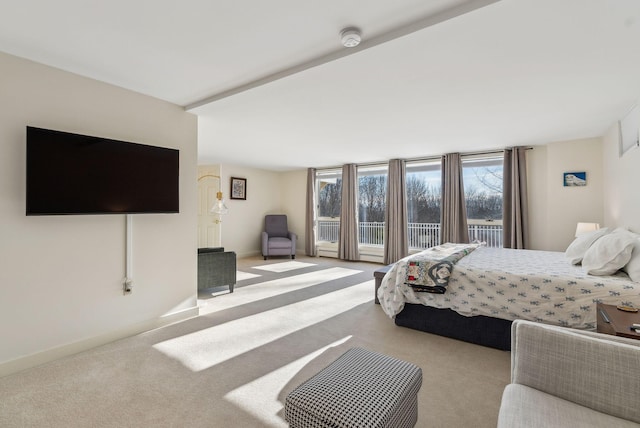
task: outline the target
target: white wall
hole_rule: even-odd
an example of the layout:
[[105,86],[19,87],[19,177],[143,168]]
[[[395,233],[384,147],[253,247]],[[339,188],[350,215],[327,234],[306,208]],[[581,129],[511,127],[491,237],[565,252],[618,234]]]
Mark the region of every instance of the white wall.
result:
[[547,196],[547,184],[548,180],[547,159],[547,146],[536,146],[527,152],[527,178],[528,188],[530,248],[541,250],[548,250],[547,221],[547,213],[548,209]]
[[[175,105],[72,74],[0,53],[0,201],[0,375],[177,319],[196,314],[196,212],[197,118]],[[133,294],[126,296],[122,292],[122,282],[125,272],[125,215],[51,216],[25,217],[25,129],[27,125],[180,149],[180,214],[133,215]]]
[[[260,254],[260,237],[263,227],[265,214],[289,214],[284,212],[281,204],[282,190],[280,186],[280,174],[276,172],[223,163],[220,167],[222,191],[229,213],[222,218],[222,245],[227,250],[235,251],[238,257],[245,257]],[[246,195],[247,200],[236,200],[230,199],[230,183],[231,177],[243,178],[247,180]]]
[[298,237],[297,246],[297,251],[300,255],[305,253],[305,238],[306,194],[307,170],[298,170],[296,171],[284,172],[280,174],[280,186],[282,189],[282,211],[288,215],[289,228],[296,233]]
[[620,158],[619,153],[619,129],[617,123],[607,131],[603,139],[603,148],[602,153],[605,173],[604,202],[604,219],[606,224],[613,227],[628,227],[635,232],[640,232],[640,149],[636,148],[631,149]]
[[[530,231],[533,243],[532,248],[553,251],[564,251],[574,238],[577,222],[597,222],[604,226],[603,209],[603,181],[602,144],[600,138],[578,140],[550,143],[544,146],[536,147],[529,153],[528,169],[530,193],[529,203],[532,222]],[[587,172],[587,187],[564,187],[563,182],[563,172]]]

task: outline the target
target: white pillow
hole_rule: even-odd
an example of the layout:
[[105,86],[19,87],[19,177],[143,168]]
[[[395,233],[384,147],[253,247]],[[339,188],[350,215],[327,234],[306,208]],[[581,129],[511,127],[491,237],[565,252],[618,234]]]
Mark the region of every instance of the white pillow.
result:
[[591,275],[612,275],[626,265],[631,258],[633,248],[634,248],[635,239],[627,233],[616,232],[608,234],[595,241],[591,247],[587,250],[582,261],[583,268]]
[[600,238],[608,233],[609,229],[605,227],[597,230],[581,234],[569,245],[565,252],[565,256],[569,259],[572,264],[576,264],[580,263],[589,247]]
[[627,273],[632,281],[636,282],[640,282],[640,234],[637,234],[630,231],[625,232],[630,235],[634,239],[634,243],[630,261],[621,269]]

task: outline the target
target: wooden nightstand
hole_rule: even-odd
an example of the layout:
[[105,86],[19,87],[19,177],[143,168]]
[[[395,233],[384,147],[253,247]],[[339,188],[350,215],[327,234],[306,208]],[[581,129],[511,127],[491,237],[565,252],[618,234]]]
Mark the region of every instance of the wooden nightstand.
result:
[[597,315],[597,332],[607,334],[636,339],[640,339],[640,335],[630,328],[631,325],[635,323],[640,323],[640,312],[627,312],[620,310],[614,305],[610,305],[599,303],[598,302],[596,307]]

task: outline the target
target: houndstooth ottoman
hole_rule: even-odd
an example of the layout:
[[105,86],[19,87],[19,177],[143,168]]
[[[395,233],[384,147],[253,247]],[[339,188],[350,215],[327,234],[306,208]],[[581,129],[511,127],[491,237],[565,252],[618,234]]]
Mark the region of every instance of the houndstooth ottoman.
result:
[[417,395],[422,383],[422,370],[413,364],[360,348],[352,348],[314,376],[296,388],[285,399],[285,418],[292,428],[325,427],[352,427],[356,428],[373,427],[386,427],[393,428],[414,427],[417,421]]

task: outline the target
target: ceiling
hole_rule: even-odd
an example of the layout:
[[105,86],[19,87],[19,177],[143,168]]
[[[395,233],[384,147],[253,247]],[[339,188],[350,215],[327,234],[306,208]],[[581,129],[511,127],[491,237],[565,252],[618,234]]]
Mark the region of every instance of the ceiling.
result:
[[[294,0],[180,0],[0,0],[0,50],[178,104],[199,116],[199,164],[230,163],[277,171],[430,156],[456,151],[465,152],[601,136],[617,120],[624,116],[640,97],[640,0],[401,0],[325,0],[317,3]],[[356,48],[343,48],[340,43],[339,31],[348,26],[360,27],[364,41]]]

